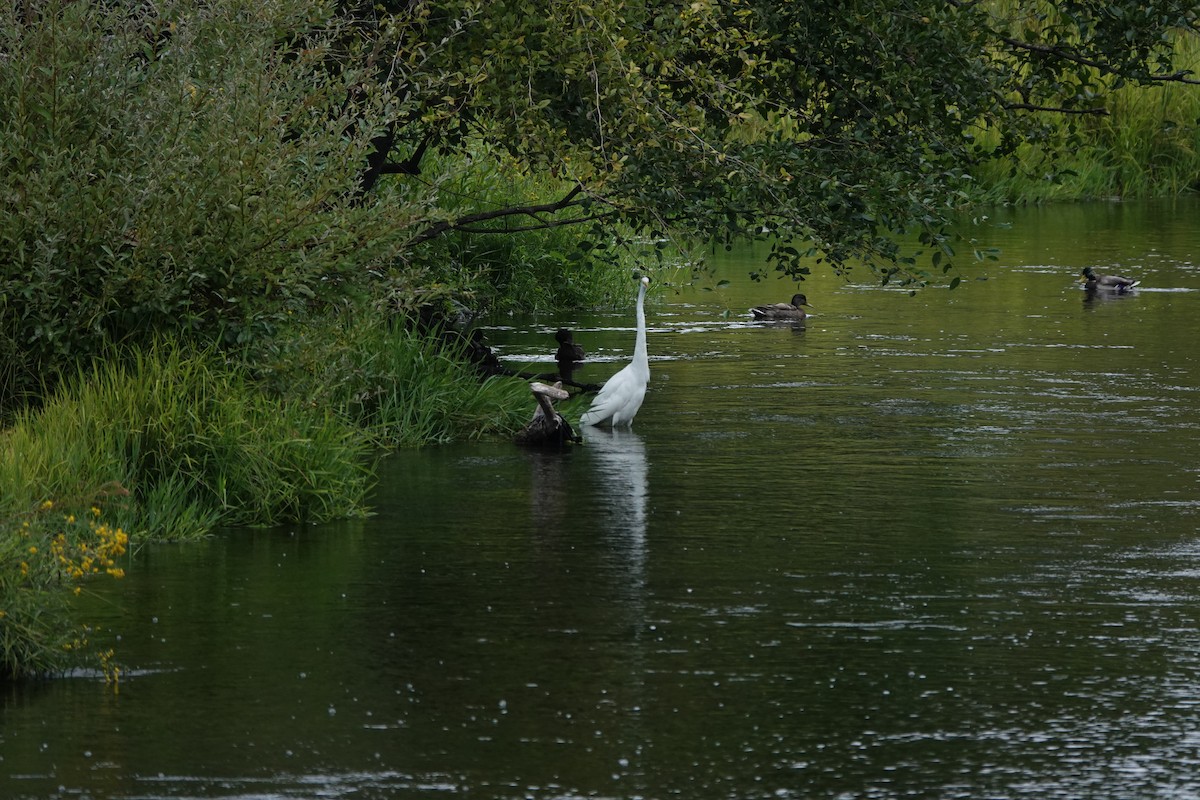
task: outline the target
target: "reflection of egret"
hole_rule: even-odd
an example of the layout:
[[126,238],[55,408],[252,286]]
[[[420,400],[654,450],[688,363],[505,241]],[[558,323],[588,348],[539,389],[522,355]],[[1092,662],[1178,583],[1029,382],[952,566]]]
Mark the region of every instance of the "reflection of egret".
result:
[[591,454],[594,471],[590,482],[607,500],[615,533],[621,534],[627,549],[627,559],[640,584],[642,564],[645,556],[646,512],[648,474],[644,444],[638,435],[629,430],[602,431],[589,428],[585,436],[585,452]]
[[637,330],[634,354],[631,363],[615,374],[606,382],[588,410],[580,420],[585,425],[621,427],[629,427],[643,402],[650,375],[647,351],[644,300],[649,282],[648,277],[642,277],[636,304]]
[[[590,468],[586,476],[588,493],[598,506],[595,513],[609,539],[612,558],[602,565],[602,573],[615,576],[616,602],[605,613],[622,622],[623,630],[633,630],[633,641],[620,644],[621,679],[614,681],[612,696],[618,707],[642,708],[653,695],[647,686],[647,676],[654,672],[647,663],[647,651],[656,650],[654,627],[649,622],[647,608],[647,514],[648,472],[645,445],[639,436],[631,430],[583,427],[585,446],[573,452],[575,466],[583,462]],[[634,740],[644,739],[642,714],[633,714],[628,723]],[[621,771],[626,775],[637,775],[638,767],[632,764]],[[644,795],[644,790],[627,794]]]
[[788,320],[795,321],[804,320],[807,315],[802,306],[809,305],[805,295],[797,293],[792,298],[790,303],[778,303],[754,307],[750,309],[752,316],[757,320]]

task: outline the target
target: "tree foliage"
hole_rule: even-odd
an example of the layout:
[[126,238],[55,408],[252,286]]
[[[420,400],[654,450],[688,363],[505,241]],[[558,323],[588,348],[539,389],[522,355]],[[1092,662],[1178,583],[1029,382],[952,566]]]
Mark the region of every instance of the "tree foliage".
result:
[[[1070,3],[947,0],[840,0],[819,4],[750,0],[547,0],[342,0],[325,4],[304,0],[123,3],[27,0],[0,8],[0,380],[0,408],[43,375],[116,342],[146,340],[153,330],[187,330],[232,342],[254,340],[285,320],[339,304],[351,293],[387,292],[408,308],[453,282],[452,265],[422,261],[422,246],[441,237],[575,225],[595,247],[622,235],[727,240],[770,232],[775,269],[795,279],[824,259],[838,269],[862,259],[885,281],[917,286],[949,270],[955,247],[946,219],[968,197],[972,165],[1032,137],[1052,136],[1041,115],[1091,113],[1105,90],[1123,83],[1192,82],[1172,65],[1172,37],[1196,34],[1195,6],[1173,2]],[[474,206],[454,189],[480,156],[500,162],[515,176],[537,176],[547,196]],[[919,234],[923,254],[899,252],[895,231]],[[976,143],[985,127],[1002,131],[1001,145],[989,151]]]
[[[519,159],[524,169],[559,175],[575,187],[535,215],[538,219],[619,220],[651,235],[671,231],[697,237],[734,238],[768,229],[783,243],[773,253],[779,271],[801,278],[816,255],[840,269],[852,258],[863,258],[887,279],[922,285],[931,274],[896,248],[891,231],[919,231],[932,267],[948,271],[953,248],[945,224],[949,210],[964,201],[972,164],[1035,136],[1046,140],[1055,129],[1032,112],[1091,113],[1102,93],[1125,82],[1192,81],[1172,68],[1172,35],[1195,35],[1195,6],[1181,3],[1021,3],[926,0],[856,0],[819,4],[749,0],[549,2],[459,0],[441,3],[395,2],[363,28],[392,59],[378,74],[408,98],[408,113],[392,117],[375,166],[391,163],[411,174],[429,148],[452,148],[474,135]],[[1000,148],[986,153],[974,143],[979,130],[997,126],[1006,137]],[[478,226],[478,218],[442,221],[439,230]]]

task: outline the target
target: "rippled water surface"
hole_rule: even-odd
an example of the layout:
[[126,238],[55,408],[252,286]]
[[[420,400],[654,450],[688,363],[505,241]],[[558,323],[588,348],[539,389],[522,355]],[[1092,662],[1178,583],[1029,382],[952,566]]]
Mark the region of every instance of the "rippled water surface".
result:
[[[791,297],[791,284],[747,282],[749,252],[721,258],[729,288],[661,293],[649,305],[652,387],[631,434],[597,434],[567,453],[526,452],[502,441],[405,452],[384,462],[374,518],[324,527],[232,532],[195,545],[150,547],[89,608],[130,670],[116,695],[88,675],[8,691],[0,712],[0,798],[1120,798],[1200,796],[1200,309],[1200,203],[1076,206],[998,213],[979,233],[1005,250],[1000,261],[970,268],[960,289],[908,295],[819,273],[802,287],[817,310],[804,326],[750,324],[745,308]],[[505,320],[488,332],[507,359],[552,370],[553,329],[566,323],[591,355],[577,378],[600,382],[629,357],[633,310],[563,319]],[[1075,279],[1083,265],[1135,274],[1144,284],[1131,296],[1087,302]]]

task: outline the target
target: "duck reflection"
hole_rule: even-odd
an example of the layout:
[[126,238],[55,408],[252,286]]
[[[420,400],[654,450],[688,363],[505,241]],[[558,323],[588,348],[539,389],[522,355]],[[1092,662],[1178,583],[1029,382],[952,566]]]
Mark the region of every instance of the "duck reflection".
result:
[[1085,287],[1083,302],[1084,308],[1094,307],[1097,304],[1102,304],[1110,301],[1121,300],[1137,296],[1132,292],[1122,292],[1106,291]]

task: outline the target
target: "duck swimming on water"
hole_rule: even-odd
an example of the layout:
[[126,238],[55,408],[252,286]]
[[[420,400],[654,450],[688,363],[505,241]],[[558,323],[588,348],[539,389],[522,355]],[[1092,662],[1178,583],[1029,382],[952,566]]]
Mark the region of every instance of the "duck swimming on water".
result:
[[1122,293],[1128,292],[1138,285],[1140,281],[1117,275],[1107,275],[1097,274],[1091,266],[1081,269],[1081,280],[1088,291],[1096,291],[1101,290]]
[[792,298],[790,303],[778,303],[750,308],[751,313],[756,320],[804,320],[807,315],[803,306],[813,307],[808,303],[805,294],[796,293]]
[[573,332],[565,328],[559,328],[555,334],[555,338],[559,345],[555,355],[555,359],[559,369],[560,376],[565,380],[570,380],[573,373],[579,362],[583,361],[585,357],[585,350],[573,340]]

